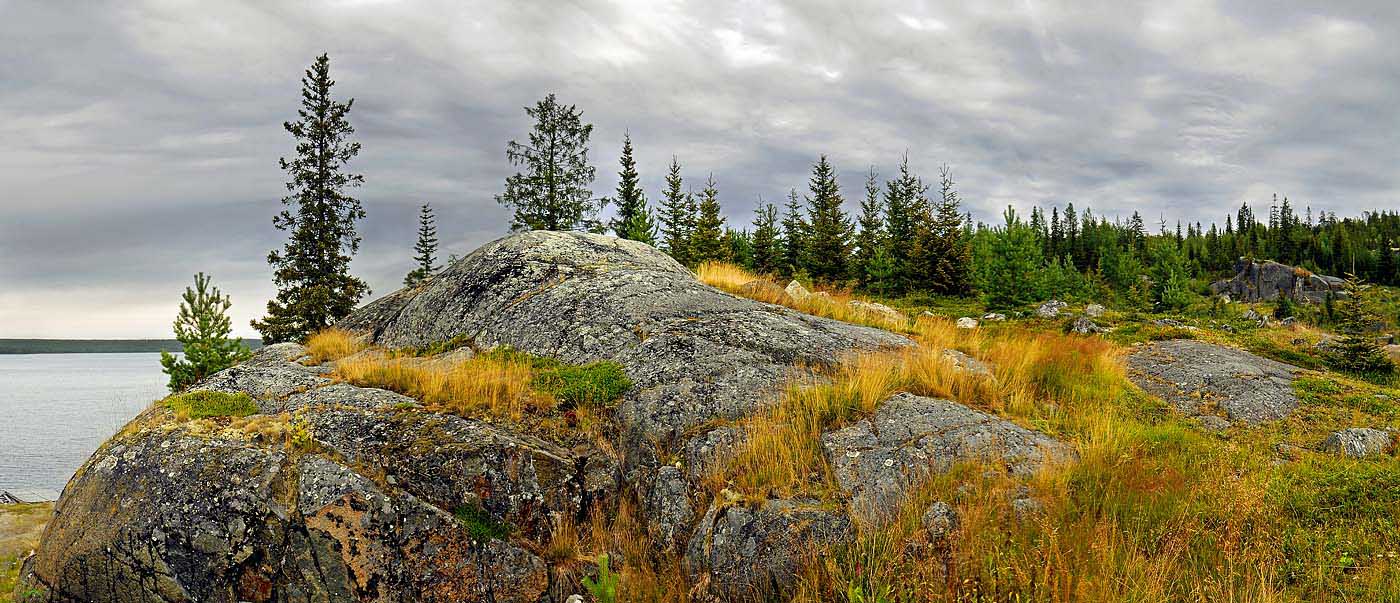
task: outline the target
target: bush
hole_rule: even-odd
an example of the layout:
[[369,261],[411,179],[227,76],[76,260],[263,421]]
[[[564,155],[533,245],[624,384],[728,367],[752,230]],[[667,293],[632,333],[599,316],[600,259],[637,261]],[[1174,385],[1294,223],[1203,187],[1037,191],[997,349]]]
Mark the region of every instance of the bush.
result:
[[604,361],[581,366],[572,366],[562,365],[539,374],[533,380],[534,387],[551,394],[559,401],[564,409],[587,405],[596,406],[608,406],[617,400],[631,387],[632,383],[621,367],[616,363]]
[[242,417],[258,413],[260,409],[250,396],[245,393],[233,394],[201,390],[166,397],[161,404],[170,409],[181,419],[197,419],[213,417]]

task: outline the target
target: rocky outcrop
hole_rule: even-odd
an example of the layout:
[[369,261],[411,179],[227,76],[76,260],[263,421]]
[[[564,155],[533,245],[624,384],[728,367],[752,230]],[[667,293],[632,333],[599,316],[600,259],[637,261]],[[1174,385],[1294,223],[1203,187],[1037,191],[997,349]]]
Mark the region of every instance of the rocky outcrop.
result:
[[1043,318],[1054,318],[1058,316],[1060,312],[1068,306],[1068,303],[1058,300],[1049,300],[1038,307],[1035,312],[1038,317]]
[[1028,476],[1049,460],[1069,460],[1075,455],[1068,446],[1044,434],[950,401],[900,393],[884,401],[873,417],[823,435],[822,441],[827,459],[839,484],[851,497],[853,509],[872,518],[887,518],[904,499],[907,490],[935,471],[945,470],[958,461],[984,459],[1001,464],[1014,475]]
[[1317,303],[1324,302],[1329,293],[1335,295],[1341,294],[1343,280],[1337,277],[1314,274],[1305,270],[1271,261],[1256,261],[1240,258],[1234,265],[1236,276],[1211,283],[1212,294],[1228,296],[1231,300],[1249,303],[1276,299],[1282,295],[1295,301]]
[[1209,427],[1222,412],[1226,421],[1234,425],[1251,426],[1285,417],[1298,407],[1298,401],[1292,386],[1293,377],[1300,369],[1291,365],[1260,357],[1244,351],[1194,340],[1168,340],[1141,346],[1128,356],[1127,363],[1131,380],[1149,393],[1159,396],[1187,415],[1204,418]]
[[694,483],[731,453],[742,436],[734,426],[712,426],[757,410],[796,372],[834,365],[852,353],[913,344],[908,338],[726,294],[699,283],[687,269],[647,245],[589,234],[533,232],[513,235],[482,247],[420,287],[393,292],[339,323],[384,348],[419,347],[454,339],[468,344],[451,354],[459,359],[502,345],[571,363],[616,361],[634,382],[611,417],[623,427],[611,443],[528,434],[520,427],[437,412],[402,394],[334,382],[328,366],[312,366],[300,345],[269,346],[239,366],[214,374],[195,389],[249,394],[260,412],[248,418],[180,421],[159,404],[144,412],[94,454],[69,483],[36,556],[27,561],[22,581],[48,603],[95,601],[299,602],[357,600],[394,601],[563,601],[572,571],[557,572],[542,555],[560,523],[579,522],[632,488],[654,538],[686,548],[691,576],[719,597],[784,589],[800,565],[800,547],[833,542],[850,530],[844,511],[800,501],[732,506],[693,509]]
[[368,305],[341,323],[342,327],[367,333],[373,342],[388,347],[419,346],[455,338],[468,338],[477,349],[503,345],[577,364],[607,359],[619,363],[635,384],[618,409],[626,426],[654,440],[672,440],[684,430],[717,418],[735,418],[747,414],[771,398],[774,388],[789,376],[794,365],[831,366],[849,352],[910,344],[906,338],[873,328],[852,325],[730,295],[699,283],[691,272],[665,254],[645,244],[600,235],[535,231],[491,242],[446,269],[423,288],[402,290]]
[[207,382],[225,391],[253,393],[262,407],[295,413],[264,416],[263,421],[299,425],[311,439],[293,447],[215,422],[175,423],[162,406],[152,407],[99,449],[68,483],[36,556],[27,561],[22,579],[48,602],[409,600],[413,601],[539,601],[551,584],[551,573],[529,543],[544,539],[558,520],[581,518],[617,489],[615,462],[587,446],[564,447],[468,419],[426,411],[387,391],[324,384],[320,369],[290,362],[300,347],[265,348],[246,364],[212,376]]

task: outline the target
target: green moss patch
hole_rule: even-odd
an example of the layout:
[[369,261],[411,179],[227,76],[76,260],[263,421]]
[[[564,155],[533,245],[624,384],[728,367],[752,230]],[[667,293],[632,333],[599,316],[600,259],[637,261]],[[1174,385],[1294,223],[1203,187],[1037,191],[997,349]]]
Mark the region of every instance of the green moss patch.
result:
[[170,409],[179,417],[193,419],[216,417],[241,417],[259,413],[258,407],[251,397],[245,393],[230,394],[222,392],[204,391],[195,391],[166,397],[161,403]]
[[563,409],[586,405],[595,406],[611,406],[633,385],[620,365],[610,361],[602,361],[581,365],[568,365],[554,359],[532,355],[503,345],[487,352],[485,356],[495,360],[529,365],[536,371],[531,384],[533,388],[553,395],[560,403]]
[[473,540],[483,542],[495,539],[504,539],[510,534],[511,530],[509,525],[496,519],[478,505],[467,505],[456,509],[454,516],[458,522],[466,529]]

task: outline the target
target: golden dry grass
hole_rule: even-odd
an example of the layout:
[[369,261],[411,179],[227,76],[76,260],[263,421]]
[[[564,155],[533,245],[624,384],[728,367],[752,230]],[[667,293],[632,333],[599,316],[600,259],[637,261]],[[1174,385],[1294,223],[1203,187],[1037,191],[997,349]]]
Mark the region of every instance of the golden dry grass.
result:
[[355,385],[381,388],[405,394],[433,407],[468,416],[483,414],[519,421],[528,413],[538,413],[550,411],[557,405],[554,397],[531,388],[533,369],[528,360],[476,356],[465,360],[445,361],[380,354],[367,354],[358,357],[344,359],[336,365],[335,376]]
[[316,333],[309,337],[306,343],[306,351],[314,363],[319,364],[339,360],[365,349],[367,345],[361,337],[341,329],[331,328]]
[[[766,277],[759,276],[732,264],[720,262],[705,262],[696,269],[697,277],[701,282],[726,292],[768,303],[785,306],[806,313],[851,323],[875,327],[898,332],[909,332],[911,327],[910,321],[893,319],[882,314],[863,310],[850,306],[851,301],[872,301],[841,291],[820,291],[802,299],[795,299],[784,293],[784,286]],[[763,284],[744,291],[744,285],[756,281]]]

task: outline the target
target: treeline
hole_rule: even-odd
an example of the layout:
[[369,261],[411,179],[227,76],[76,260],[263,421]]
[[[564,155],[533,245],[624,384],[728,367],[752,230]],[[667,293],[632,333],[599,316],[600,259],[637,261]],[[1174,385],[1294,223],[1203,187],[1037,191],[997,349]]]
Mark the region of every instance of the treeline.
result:
[[[171,339],[92,340],[53,339],[0,339],[0,354],[66,354],[89,353],[139,353],[182,352],[184,346],[180,341]],[[255,349],[261,346],[260,340],[244,339],[243,344]]]

